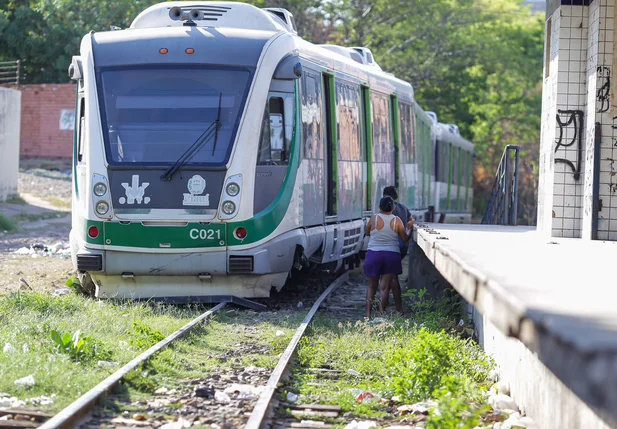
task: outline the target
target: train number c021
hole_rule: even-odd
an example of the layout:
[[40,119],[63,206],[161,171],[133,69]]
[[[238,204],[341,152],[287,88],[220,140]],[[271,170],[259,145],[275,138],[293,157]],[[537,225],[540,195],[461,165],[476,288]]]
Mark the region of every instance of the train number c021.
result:
[[190,238],[195,240],[199,239],[206,240],[221,240],[221,231],[212,229],[200,229],[194,228],[189,231]]

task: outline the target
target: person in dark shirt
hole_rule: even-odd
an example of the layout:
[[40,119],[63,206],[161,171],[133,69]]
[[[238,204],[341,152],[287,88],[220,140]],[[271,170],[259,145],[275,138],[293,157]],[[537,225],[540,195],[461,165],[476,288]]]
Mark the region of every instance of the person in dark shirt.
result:
[[[392,197],[395,203],[395,207],[392,214],[400,218],[404,226],[407,225],[409,221],[413,223],[413,218],[408,208],[403,204],[398,201],[398,193],[395,186],[387,186],[383,191],[383,196],[388,196]],[[403,313],[401,295],[401,288],[398,276],[393,276],[391,283],[391,288],[395,303],[396,311],[402,315]],[[399,245],[401,260],[406,256],[410,245],[399,238]]]

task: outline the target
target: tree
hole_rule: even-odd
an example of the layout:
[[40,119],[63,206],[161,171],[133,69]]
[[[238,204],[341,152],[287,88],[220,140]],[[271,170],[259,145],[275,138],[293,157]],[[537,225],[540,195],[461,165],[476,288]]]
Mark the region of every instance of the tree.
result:
[[521,0],[341,0],[333,14],[339,22],[334,38],[345,46],[367,46],[371,49],[382,68],[412,83],[419,103],[427,110],[435,110],[441,122],[457,124],[464,136],[474,142],[476,154],[475,184],[475,211],[480,217],[484,210],[495,171],[505,145],[518,143],[522,148],[520,164],[523,172],[519,196],[524,210],[518,211],[525,217],[524,221],[533,223],[535,219],[536,184],[540,123],[544,23],[542,15],[532,15],[529,8],[521,5]]

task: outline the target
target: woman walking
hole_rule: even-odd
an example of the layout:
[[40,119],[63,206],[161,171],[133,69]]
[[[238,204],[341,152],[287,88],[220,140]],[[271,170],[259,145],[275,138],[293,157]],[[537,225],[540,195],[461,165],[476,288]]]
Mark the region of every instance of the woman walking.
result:
[[[380,201],[379,206],[380,212],[372,217],[366,227],[365,234],[369,236],[368,251],[366,255],[364,269],[365,274],[368,278],[368,286],[366,304],[366,318],[370,317],[374,298],[379,284],[380,290],[380,311],[384,312],[387,307],[392,278],[402,272],[402,266],[398,238],[407,243],[412,235],[413,221],[406,222],[410,231],[408,235],[401,219],[391,213],[395,207],[394,200],[389,196],[385,196]],[[402,304],[397,302],[397,312],[402,313]]]

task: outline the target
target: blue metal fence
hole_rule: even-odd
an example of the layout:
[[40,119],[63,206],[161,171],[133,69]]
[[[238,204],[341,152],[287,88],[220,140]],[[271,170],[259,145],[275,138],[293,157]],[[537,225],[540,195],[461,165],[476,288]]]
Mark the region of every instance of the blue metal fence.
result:
[[513,225],[517,224],[518,183],[518,168],[519,146],[515,145],[507,145],[505,149],[498,167],[497,172],[490,196],[487,209],[482,220],[482,224]]

